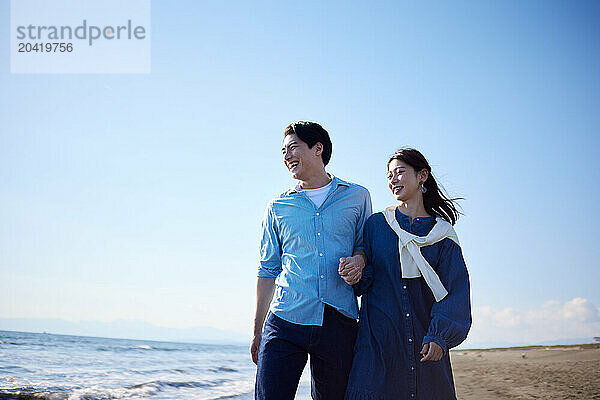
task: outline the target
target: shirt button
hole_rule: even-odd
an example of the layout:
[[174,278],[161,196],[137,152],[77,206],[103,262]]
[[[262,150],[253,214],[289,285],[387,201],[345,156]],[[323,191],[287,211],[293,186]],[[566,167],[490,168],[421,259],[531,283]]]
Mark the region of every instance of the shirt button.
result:
[[319,236],[322,234],[319,232],[316,234]]
[[415,367],[413,366],[411,366],[411,371],[414,371]]
[[409,338],[408,341],[411,342],[412,342],[412,338]]
[[315,214],[318,216],[321,214],[318,212]]
[[324,277],[324,275],[319,276],[323,279]]
[[414,392],[413,394],[412,392],[410,396],[412,397],[410,398],[412,398],[416,397],[415,396]]
[[409,317],[411,315],[408,313],[407,312],[406,317]]
[[322,302],[324,299],[324,297],[319,298],[321,299]]
[[320,256],[323,256],[323,253],[319,253]]
[[405,285],[404,284],[403,289],[406,289],[408,287]]

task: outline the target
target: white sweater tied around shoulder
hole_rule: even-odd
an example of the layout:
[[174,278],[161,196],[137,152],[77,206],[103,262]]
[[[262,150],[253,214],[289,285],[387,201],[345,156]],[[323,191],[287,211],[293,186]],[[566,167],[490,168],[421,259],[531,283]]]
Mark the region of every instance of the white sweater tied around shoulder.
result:
[[432,291],[437,302],[441,301],[448,293],[436,272],[421,253],[420,247],[428,246],[441,241],[447,237],[459,245],[458,238],[452,225],[442,218],[436,216],[436,223],[429,233],[425,236],[417,236],[402,229],[396,219],[395,212],[397,206],[389,206],[382,212],[388,224],[398,237],[398,242],[400,265],[403,278],[417,278],[422,276],[429,287]]

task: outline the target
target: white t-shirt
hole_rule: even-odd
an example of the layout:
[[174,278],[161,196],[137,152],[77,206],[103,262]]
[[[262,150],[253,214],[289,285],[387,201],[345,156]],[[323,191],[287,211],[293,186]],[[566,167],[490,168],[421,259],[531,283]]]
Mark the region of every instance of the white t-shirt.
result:
[[318,208],[321,206],[330,190],[333,180],[330,183],[322,187],[314,189],[302,189],[311,200],[316,206]]

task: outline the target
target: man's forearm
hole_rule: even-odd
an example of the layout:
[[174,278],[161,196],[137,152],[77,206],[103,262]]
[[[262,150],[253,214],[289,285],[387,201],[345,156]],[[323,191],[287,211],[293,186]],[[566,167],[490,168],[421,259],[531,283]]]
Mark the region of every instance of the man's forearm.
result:
[[257,280],[257,295],[255,316],[254,323],[254,335],[261,334],[266,315],[273,297],[275,285],[275,278],[271,278],[259,277]]

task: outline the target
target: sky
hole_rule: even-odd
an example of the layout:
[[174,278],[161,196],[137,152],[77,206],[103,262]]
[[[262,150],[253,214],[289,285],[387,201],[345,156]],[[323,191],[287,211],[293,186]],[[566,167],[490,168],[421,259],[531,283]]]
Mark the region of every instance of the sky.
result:
[[138,320],[173,328],[208,326],[250,334],[254,312],[260,221],[268,201],[294,184],[283,165],[280,151],[284,128],[294,120],[319,121],[332,136],[333,154],[328,172],[369,188],[376,211],[395,203],[386,183],[386,160],[400,146],[413,146],[426,154],[435,175],[451,196],[461,196],[463,213],[456,226],[471,278],[474,324],[467,343],[530,342],[600,335],[599,249],[594,236],[598,227],[600,122],[600,3],[592,1],[326,2],[154,1],[151,14],[151,74],[10,74],[10,2],[0,1],[0,54],[0,176],[0,318],[57,318],[73,321]]

